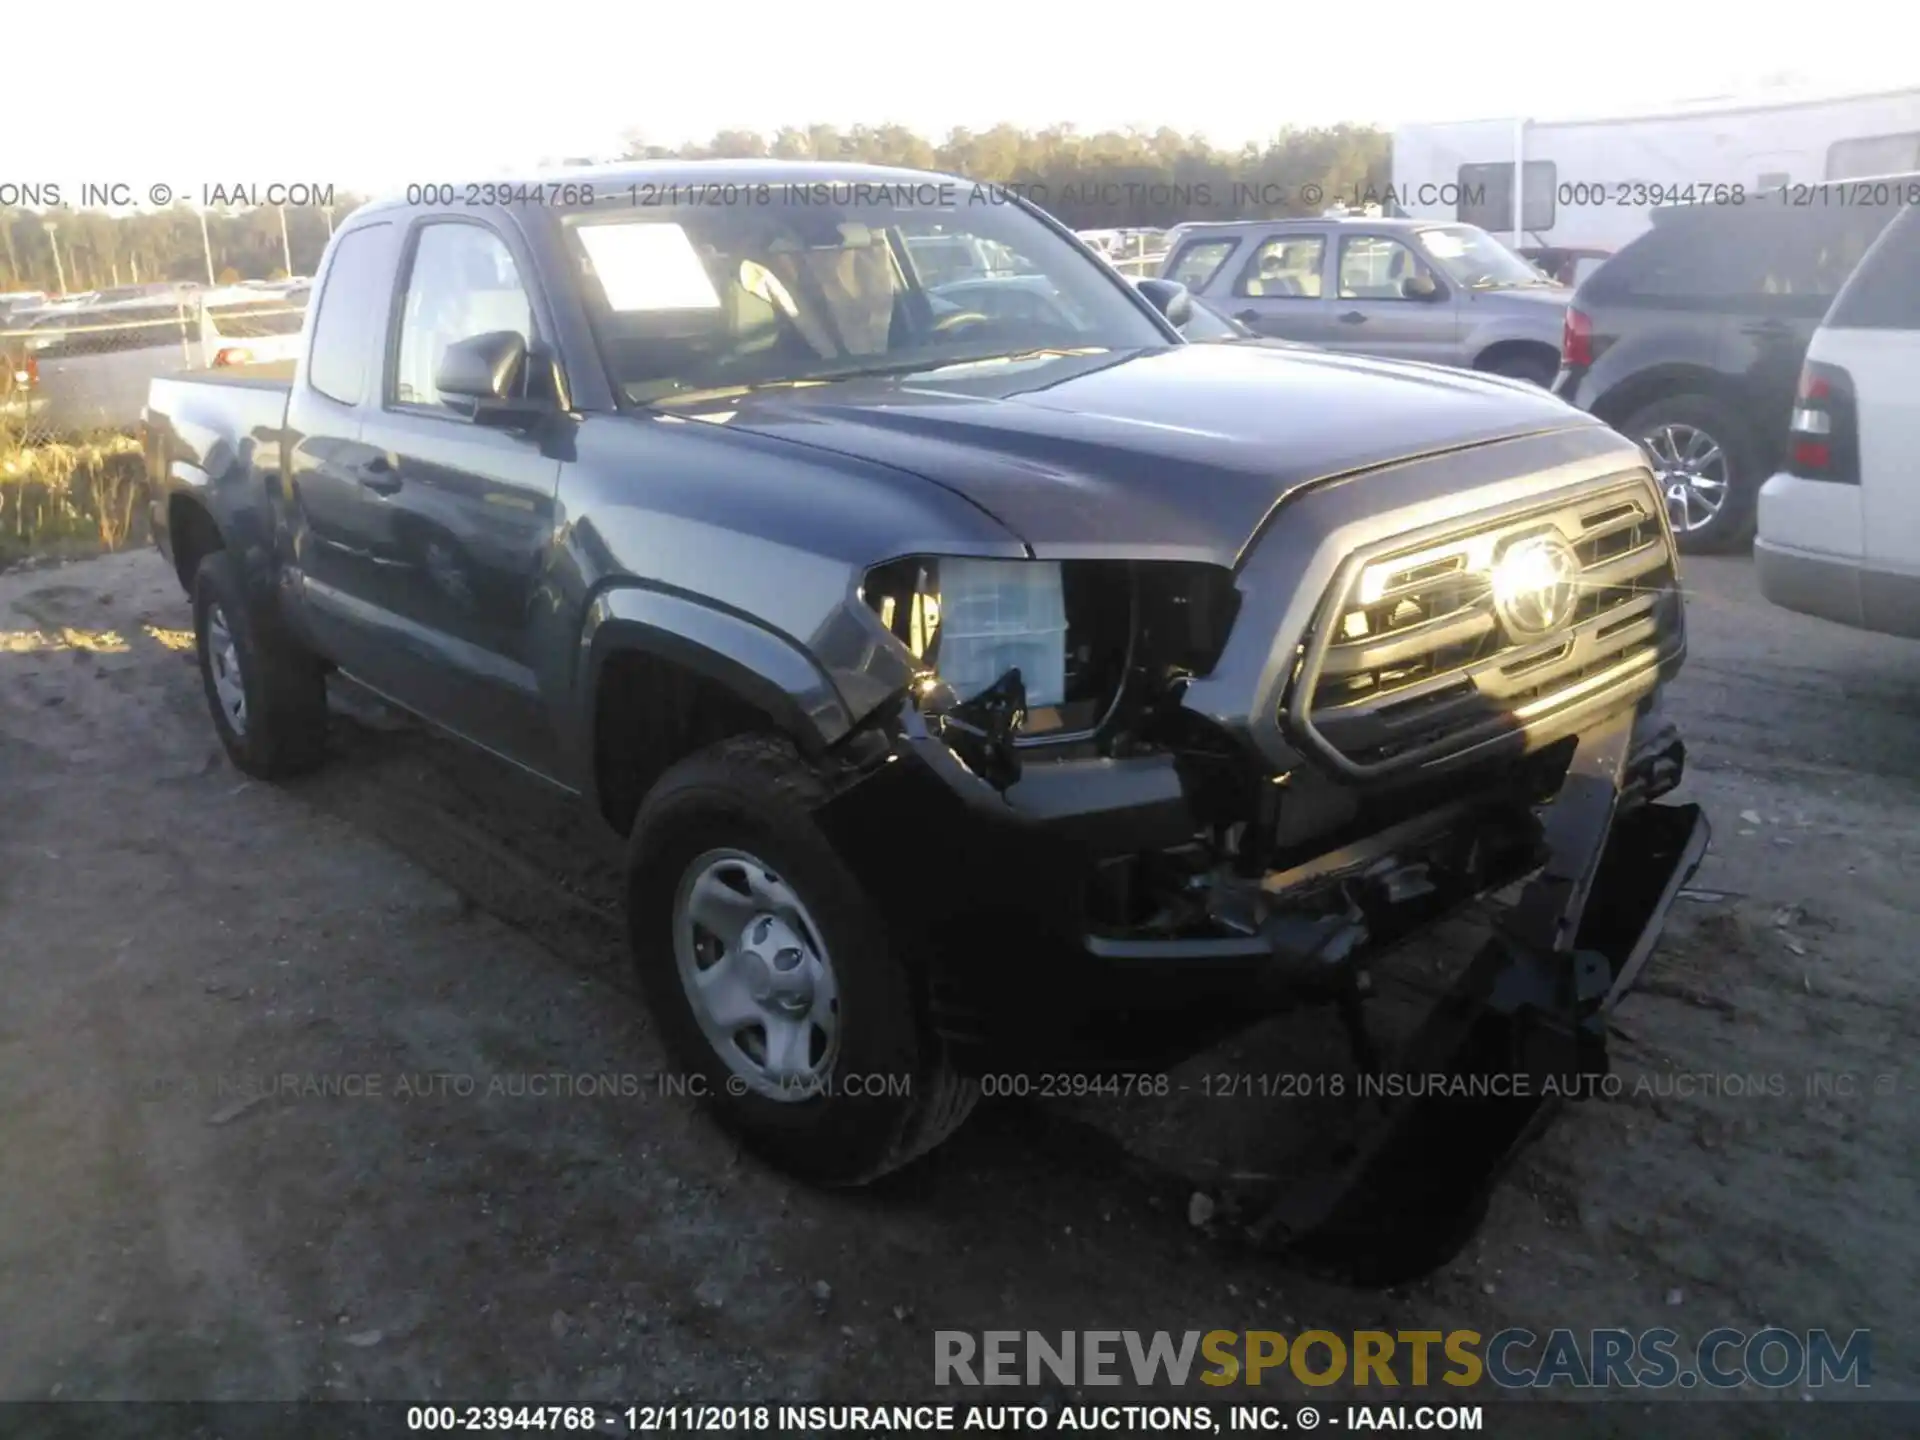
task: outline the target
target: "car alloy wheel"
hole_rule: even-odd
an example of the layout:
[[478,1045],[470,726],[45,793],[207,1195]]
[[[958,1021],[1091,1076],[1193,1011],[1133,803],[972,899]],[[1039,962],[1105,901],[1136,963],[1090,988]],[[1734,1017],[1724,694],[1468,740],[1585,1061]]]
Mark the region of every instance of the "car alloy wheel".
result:
[[818,928],[795,891],[759,859],[741,850],[719,849],[702,853],[689,864],[676,891],[673,912],[673,942],[678,971],[691,1011],[709,1043],[745,1088],[777,1101],[801,1101],[822,1092],[837,1056],[839,1037],[839,992],[833,965]]
[[1642,437],[1668,507],[1671,525],[1676,532],[1691,533],[1706,528],[1719,516],[1729,496],[1730,470],[1725,448],[1706,431],[1685,423],[1667,421]]
[[214,689],[226,723],[236,737],[244,737],[247,729],[247,705],[246,688],[238,651],[224,613],[219,604],[213,604],[207,611],[207,651]]

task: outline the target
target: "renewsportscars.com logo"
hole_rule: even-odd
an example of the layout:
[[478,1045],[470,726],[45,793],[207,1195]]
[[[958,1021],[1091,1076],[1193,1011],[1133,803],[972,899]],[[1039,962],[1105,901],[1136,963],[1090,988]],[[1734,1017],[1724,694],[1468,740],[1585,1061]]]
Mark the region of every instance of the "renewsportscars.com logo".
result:
[[1501,1389],[1690,1388],[1870,1386],[1872,1332],[1857,1328],[1840,1340],[1824,1328],[1798,1332],[1774,1326],[1751,1332],[1725,1327],[1712,1329],[1690,1344],[1672,1329],[1554,1329],[1543,1334],[1513,1326],[1485,1336],[1475,1330],[1305,1331],[1292,1336],[1276,1331],[935,1332],[934,1363],[936,1385],[1031,1386],[1053,1381],[1069,1385],[1255,1386],[1285,1378],[1308,1386],[1475,1386],[1486,1382]]

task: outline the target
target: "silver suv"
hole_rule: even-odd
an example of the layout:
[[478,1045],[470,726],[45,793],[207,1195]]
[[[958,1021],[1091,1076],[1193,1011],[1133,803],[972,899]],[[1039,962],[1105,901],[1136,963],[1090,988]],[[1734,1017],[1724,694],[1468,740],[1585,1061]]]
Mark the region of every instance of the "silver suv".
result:
[[1550,385],[1558,369],[1564,312],[1571,294],[1486,232],[1472,225],[1385,218],[1328,216],[1319,218],[1193,224],[1182,227],[1161,273],[1259,333],[1330,348],[1472,368]]

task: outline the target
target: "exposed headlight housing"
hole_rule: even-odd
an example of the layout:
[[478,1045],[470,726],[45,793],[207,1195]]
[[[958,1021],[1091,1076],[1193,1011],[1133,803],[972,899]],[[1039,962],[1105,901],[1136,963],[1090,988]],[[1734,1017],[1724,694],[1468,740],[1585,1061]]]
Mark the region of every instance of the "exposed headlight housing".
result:
[[[1060,563],[948,557],[917,579],[905,616],[907,640],[916,657],[929,662],[962,703],[977,697],[1011,669],[1019,669],[1031,707],[1057,706],[1065,700],[1067,615]],[[883,624],[893,631],[900,620],[898,596],[881,592],[876,606]]]
[[914,556],[877,566],[865,577],[863,596],[880,621],[960,704],[976,699],[1016,668],[1024,685],[1026,708],[1018,733],[1029,741],[1089,734],[1108,722],[1133,681],[1179,673],[1204,674],[1216,661],[1239,600],[1230,572],[1220,567],[1181,562],[1015,560]]

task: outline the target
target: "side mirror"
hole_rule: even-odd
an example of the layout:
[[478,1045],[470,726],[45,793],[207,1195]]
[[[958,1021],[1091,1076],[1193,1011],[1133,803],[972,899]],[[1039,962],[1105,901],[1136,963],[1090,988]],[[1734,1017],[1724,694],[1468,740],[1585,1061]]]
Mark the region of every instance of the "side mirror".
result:
[[1193,313],[1191,297],[1187,287],[1180,282],[1159,278],[1138,280],[1137,289],[1176,328],[1182,327],[1191,320]]
[[1421,301],[1434,301],[1444,298],[1444,293],[1432,275],[1422,272],[1407,277],[1401,281],[1401,293],[1404,298]]
[[529,352],[524,338],[516,332],[500,331],[473,336],[448,345],[435,372],[435,385],[442,397],[472,402],[474,423],[505,428],[522,428],[553,412],[552,403],[520,394],[529,364]]

